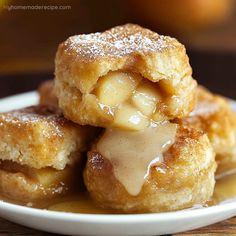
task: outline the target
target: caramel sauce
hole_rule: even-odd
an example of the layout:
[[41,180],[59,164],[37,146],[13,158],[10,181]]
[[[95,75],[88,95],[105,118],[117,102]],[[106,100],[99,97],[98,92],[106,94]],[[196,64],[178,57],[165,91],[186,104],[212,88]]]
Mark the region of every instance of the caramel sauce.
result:
[[236,169],[235,169],[233,174],[223,176],[217,180],[216,181],[216,185],[214,191],[214,193],[212,199],[208,202],[208,206],[216,205],[222,203],[234,201],[236,201],[236,187],[235,189],[236,183]]
[[107,129],[97,144],[97,150],[101,155],[106,157],[113,165],[115,177],[123,184],[129,194],[134,196],[139,194],[149,172],[149,167],[154,163],[159,163],[163,161],[162,153],[164,152],[174,143],[176,134],[177,125],[168,122],[158,124],[152,123],[152,125],[141,131],[132,132],[118,129]]
[[46,209],[54,211],[67,212],[79,213],[98,214],[117,214],[120,212],[110,209],[105,209],[98,206],[91,200],[88,193],[86,192],[81,192],[81,193],[66,197],[61,199],[57,199],[57,200],[53,202],[53,200],[46,208]]

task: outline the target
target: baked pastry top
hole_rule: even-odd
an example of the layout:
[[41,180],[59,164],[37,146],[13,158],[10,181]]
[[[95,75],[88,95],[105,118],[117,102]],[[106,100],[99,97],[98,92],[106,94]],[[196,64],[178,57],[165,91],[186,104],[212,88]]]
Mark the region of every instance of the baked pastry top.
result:
[[[82,62],[91,62],[99,60],[104,57],[111,59],[121,58],[125,56],[129,55],[133,53],[138,55],[154,53],[168,53],[169,50],[173,49],[175,52],[184,53],[185,51],[184,46],[175,39],[167,36],[160,35],[150,30],[134,24],[127,24],[122,26],[118,26],[102,32],[72,36],[59,47],[66,47],[69,53],[73,54],[74,53],[78,56],[78,60]],[[186,57],[185,61],[181,63],[186,63],[185,67],[188,67],[188,62]],[[169,71],[168,73],[173,73],[173,71]],[[177,54],[176,57],[180,57]],[[184,52],[180,52],[183,50]]]
[[[122,26],[118,26],[104,32],[85,35],[72,36],[59,46],[56,56],[55,63],[55,91],[59,101],[59,105],[66,117],[71,120],[82,125],[87,124],[95,126],[108,127],[113,126],[136,130],[140,130],[147,126],[150,119],[156,121],[186,116],[193,108],[195,104],[195,91],[196,83],[192,78],[192,71],[186,51],[184,46],[175,39],[167,36],[163,36],[137,25],[129,24]],[[126,125],[131,120],[135,120],[131,117],[136,117],[135,121],[140,120],[140,125]],[[118,119],[124,114],[127,114],[125,120]],[[146,106],[152,107],[152,109],[147,111]]]
[[7,160],[15,162],[21,165],[26,165],[38,169],[46,167],[52,167],[59,170],[64,169],[66,165],[71,163],[75,160],[79,160],[81,152],[85,151],[94,133],[93,128],[91,127],[82,127],[71,122],[65,119],[61,113],[57,108],[48,106],[34,106],[9,112],[0,113],[0,160]]

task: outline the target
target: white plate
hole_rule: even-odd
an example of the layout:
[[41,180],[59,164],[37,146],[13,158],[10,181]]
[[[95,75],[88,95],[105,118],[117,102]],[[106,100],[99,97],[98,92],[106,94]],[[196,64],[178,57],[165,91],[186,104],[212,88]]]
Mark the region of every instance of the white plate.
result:
[[[105,215],[83,214],[66,213],[35,209],[16,205],[0,201],[0,217],[4,218],[19,224],[40,230],[61,234],[74,235],[155,235],[176,233],[198,228],[221,221],[236,215],[236,201],[226,202],[223,204],[206,208],[187,210],[167,213],[120,215]],[[0,100],[0,111],[14,109],[34,104],[36,104],[38,100],[38,96],[34,91]],[[236,108],[236,103],[232,101],[232,106]]]

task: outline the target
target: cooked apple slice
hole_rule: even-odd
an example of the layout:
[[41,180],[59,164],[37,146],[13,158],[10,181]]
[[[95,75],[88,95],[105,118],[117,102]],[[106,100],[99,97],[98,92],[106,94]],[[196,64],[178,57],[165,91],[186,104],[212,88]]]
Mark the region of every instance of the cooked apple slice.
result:
[[100,79],[96,90],[96,94],[100,102],[101,103],[110,106],[116,106],[120,104],[129,98],[137,85],[140,79],[138,75],[132,75],[127,73],[121,72],[110,72],[110,73]]
[[137,109],[131,105],[127,104],[124,104],[119,108],[115,114],[114,124],[117,128],[118,127],[131,130],[140,130],[145,128],[149,125],[149,121],[148,118],[142,115],[141,112],[137,111]]
[[153,86],[153,84],[151,84],[148,82],[146,83],[144,83],[140,84],[136,90],[136,91],[132,97],[132,101],[135,106],[138,110],[144,114],[144,115],[149,116],[153,114],[156,108],[158,102],[160,102],[162,98],[161,99],[160,91],[158,91],[158,88]]

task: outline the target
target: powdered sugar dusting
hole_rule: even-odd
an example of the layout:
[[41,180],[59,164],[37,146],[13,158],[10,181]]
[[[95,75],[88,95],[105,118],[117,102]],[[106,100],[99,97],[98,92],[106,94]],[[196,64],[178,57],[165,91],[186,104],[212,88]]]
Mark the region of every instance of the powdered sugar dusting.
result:
[[[57,109],[57,108],[45,106],[41,105],[43,106],[34,106],[12,111],[10,112],[0,113],[0,126],[14,125],[14,126],[19,128],[28,126],[29,127],[36,127],[37,125],[41,125],[41,127],[45,127],[42,130],[42,134],[44,134],[44,136],[54,136],[63,137],[64,132],[63,129],[67,126],[72,124],[72,123],[64,118],[60,110]],[[48,133],[49,131],[50,129],[50,133]]]
[[80,57],[88,59],[94,59],[97,57],[121,57],[128,54],[135,53],[143,54],[149,52],[156,52],[161,51],[167,48],[174,47],[177,41],[175,39],[165,36],[160,35],[147,29],[145,29],[137,25],[129,24],[122,26],[118,26],[111,29],[102,33],[96,33],[79,35],[70,37],[65,43],[67,50],[75,52]]

